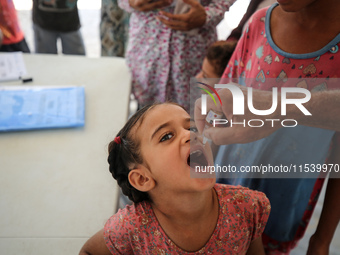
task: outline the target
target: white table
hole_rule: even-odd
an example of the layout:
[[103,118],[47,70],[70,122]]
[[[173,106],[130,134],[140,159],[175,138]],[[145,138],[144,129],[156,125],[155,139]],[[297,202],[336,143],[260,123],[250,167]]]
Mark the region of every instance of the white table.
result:
[[[107,158],[107,146],[126,121],[128,114],[128,109],[130,90],[130,76],[123,58],[90,58],[75,56],[37,55],[25,55],[24,58],[28,73],[34,80],[26,85],[50,86],[55,85],[83,85],[85,89],[86,105],[85,126],[81,128],[59,129],[0,133],[0,253],[8,255],[27,254],[45,255],[62,254],[77,254],[85,241],[103,226],[105,222],[115,211],[117,195],[117,186],[108,169]],[[6,83],[6,85],[22,85],[19,81]]]

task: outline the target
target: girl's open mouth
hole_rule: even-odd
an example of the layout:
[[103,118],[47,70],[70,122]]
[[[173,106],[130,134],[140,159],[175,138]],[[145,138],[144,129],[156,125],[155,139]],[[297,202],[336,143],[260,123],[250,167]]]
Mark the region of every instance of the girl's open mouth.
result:
[[208,161],[206,157],[205,153],[203,153],[202,149],[195,149],[191,151],[190,152],[190,153],[187,160],[187,164],[191,167],[190,168],[196,169],[196,167],[204,167],[209,165]]

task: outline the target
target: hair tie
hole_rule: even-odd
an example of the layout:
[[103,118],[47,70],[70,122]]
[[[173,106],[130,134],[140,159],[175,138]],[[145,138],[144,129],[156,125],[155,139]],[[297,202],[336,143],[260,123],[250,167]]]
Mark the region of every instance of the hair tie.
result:
[[120,136],[118,136],[114,138],[114,142],[117,144],[121,144],[121,140]]

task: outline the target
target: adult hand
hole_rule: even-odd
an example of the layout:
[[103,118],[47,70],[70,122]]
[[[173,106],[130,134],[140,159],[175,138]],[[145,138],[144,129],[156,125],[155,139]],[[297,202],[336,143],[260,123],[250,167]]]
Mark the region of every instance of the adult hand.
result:
[[[211,98],[207,96],[207,113],[210,109],[214,111],[222,112],[228,121],[234,123],[232,126],[226,127],[212,127],[204,130],[204,136],[212,140],[215,144],[220,145],[224,144],[245,143],[252,142],[263,138],[271,134],[282,126],[276,121],[267,121],[264,119],[271,119],[280,120],[280,115],[275,111],[272,115],[262,116],[255,115],[249,111],[245,106],[244,115],[233,115],[233,99],[232,94],[229,89],[220,89],[218,92],[222,102],[222,106],[218,103],[216,106]],[[253,90],[253,104],[256,109],[261,110],[270,109],[272,104],[272,93],[267,91]],[[201,115],[201,99],[198,99],[195,104],[194,118],[199,132],[203,132],[206,121],[206,115]],[[247,124],[250,119],[262,120],[264,124],[262,127],[252,127]],[[245,101],[247,101],[247,91],[245,87],[239,86],[243,93]],[[218,100],[216,94],[215,96],[216,103]],[[255,125],[260,125],[257,121]]]
[[138,11],[145,12],[161,8],[168,6],[172,3],[173,0],[129,0],[129,3],[131,7]]
[[183,0],[183,2],[191,6],[190,10],[188,12],[181,14],[172,14],[167,12],[161,11],[160,12],[161,16],[162,15],[166,17],[162,17],[158,16],[157,18],[164,24],[168,27],[174,30],[187,31],[192,30],[192,29],[201,27],[205,24],[207,15],[203,6],[198,2],[194,0]]

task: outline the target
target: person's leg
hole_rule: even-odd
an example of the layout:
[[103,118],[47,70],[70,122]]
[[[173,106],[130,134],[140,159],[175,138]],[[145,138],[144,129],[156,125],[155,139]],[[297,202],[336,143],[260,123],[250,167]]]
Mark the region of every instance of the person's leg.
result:
[[34,35],[35,51],[37,53],[42,53],[57,54],[57,43],[58,33],[53,31],[49,31],[42,28],[35,24],[33,24]]
[[80,30],[77,30],[77,31],[65,33],[61,33],[60,36],[62,44],[62,51],[64,54],[79,55],[85,55],[85,48],[82,36]]

